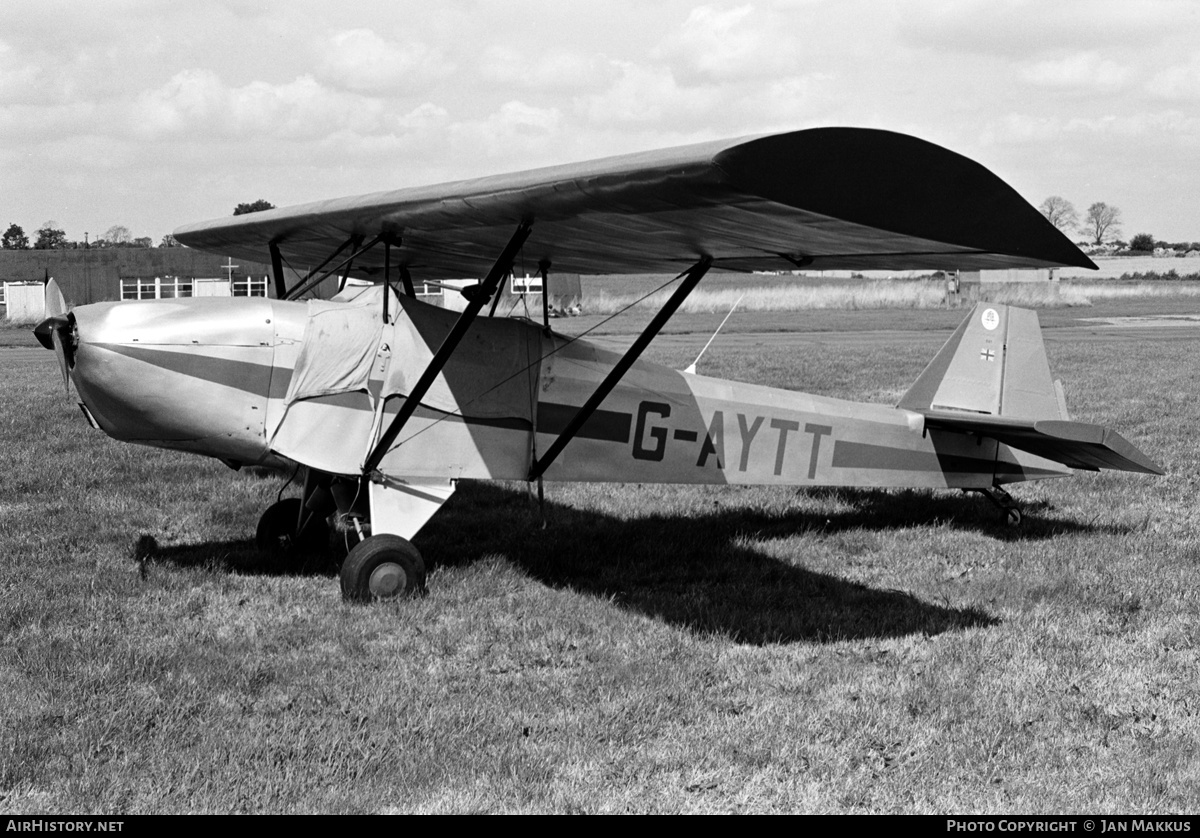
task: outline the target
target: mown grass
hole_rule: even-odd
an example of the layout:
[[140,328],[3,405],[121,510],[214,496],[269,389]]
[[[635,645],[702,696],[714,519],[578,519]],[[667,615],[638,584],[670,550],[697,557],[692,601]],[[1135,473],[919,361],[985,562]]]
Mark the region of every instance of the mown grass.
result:
[[[9,352],[0,392],[0,695],[0,810],[11,812],[1063,812],[1160,813],[1196,810],[1200,802],[1200,689],[1197,685],[1200,447],[1196,339],[1163,341],[1145,329],[1145,339],[1056,341],[1049,348],[1075,416],[1117,428],[1168,469],[1166,478],[1104,473],[1017,487],[1028,514],[1021,531],[1005,529],[981,500],[952,493],[547,484],[546,528],[523,484],[466,483],[416,540],[432,567],[427,598],[364,608],[342,604],[331,566],[289,567],[262,561],[251,546],[254,524],[283,481],[174,453],[118,444],[89,429],[63,395],[52,354]],[[939,329],[902,341],[787,348],[710,349],[705,373],[859,399],[894,401],[949,333]],[[689,362],[705,335],[652,352],[675,367]]]

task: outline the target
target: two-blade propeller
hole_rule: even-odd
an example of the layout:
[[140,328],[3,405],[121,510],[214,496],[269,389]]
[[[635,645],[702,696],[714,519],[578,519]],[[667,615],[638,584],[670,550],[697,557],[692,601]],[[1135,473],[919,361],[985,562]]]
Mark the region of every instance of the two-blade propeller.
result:
[[54,280],[50,278],[45,287],[45,312],[47,316],[34,328],[34,335],[43,346],[54,351],[58,360],[65,387],[69,394],[69,371],[72,364],[69,356],[74,350],[74,339],[72,334],[74,327],[74,317],[68,310],[64,296]]

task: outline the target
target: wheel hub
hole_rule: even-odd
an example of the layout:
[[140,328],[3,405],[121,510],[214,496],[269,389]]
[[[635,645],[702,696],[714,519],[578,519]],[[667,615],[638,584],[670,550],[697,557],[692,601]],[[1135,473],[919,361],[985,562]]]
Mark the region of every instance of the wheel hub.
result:
[[393,597],[403,593],[406,588],[407,579],[403,567],[397,563],[385,562],[374,569],[370,574],[368,586],[370,594],[374,597],[383,598]]

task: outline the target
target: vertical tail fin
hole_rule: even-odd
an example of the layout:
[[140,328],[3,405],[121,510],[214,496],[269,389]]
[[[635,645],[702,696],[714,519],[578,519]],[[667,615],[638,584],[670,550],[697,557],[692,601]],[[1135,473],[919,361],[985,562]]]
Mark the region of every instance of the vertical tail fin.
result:
[[946,410],[1023,419],[1067,419],[1066,411],[1060,388],[1052,381],[1036,311],[980,302],[929,364],[897,405],[908,410]]

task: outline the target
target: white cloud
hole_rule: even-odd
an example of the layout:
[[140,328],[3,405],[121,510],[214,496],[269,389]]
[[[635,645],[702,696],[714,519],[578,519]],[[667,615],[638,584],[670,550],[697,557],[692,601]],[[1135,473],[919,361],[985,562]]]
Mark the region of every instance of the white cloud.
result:
[[1062,58],[1040,61],[1025,67],[1020,72],[1022,79],[1037,86],[1067,90],[1093,91],[1120,88],[1128,81],[1131,75],[1129,68],[1089,51],[1076,53]]
[[494,45],[484,50],[479,63],[479,72],[487,81],[503,87],[564,93],[579,92],[601,88],[619,76],[619,69],[610,61],[602,57],[559,49],[520,49],[508,46]]
[[378,100],[325,88],[310,76],[302,76],[282,85],[256,81],[240,87],[229,87],[211,70],[193,69],[180,72],[159,88],[141,93],[132,109],[135,132],[150,138],[185,133],[219,137],[262,136],[294,138],[316,137],[341,129],[368,131],[382,124],[383,106]]
[[986,145],[1053,144],[1069,136],[1108,139],[1127,138],[1146,143],[1157,142],[1195,146],[1200,143],[1200,118],[1177,110],[1118,115],[1109,113],[1090,116],[1040,116],[1023,113],[1011,113],[986,123],[981,134],[981,142]]
[[1146,91],[1157,98],[1195,101],[1200,100],[1200,54],[1195,54],[1188,61],[1168,68],[1155,75],[1146,85]]
[[583,130],[637,130],[652,129],[664,135],[681,133],[706,138],[730,137],[767,131],[808,127],[829,116],[831,106],[836,104],[833,74],[784,75],[777,78],[692,86],[681,85],[669,67],[622,62],[618,65],[621,75],[605,92],[575,98],[574,111],[588,126]]
[[776,15],[757,13],[753,6],[744,5],[726,9],[704,6],[693,9],[679,30],[665,37],[651,57],[666,60],[679,83],[688,86],[709,83],[721,83],[773,77],[795,70],[800,49],[795,40],[800,32]]
[[437,126],[445,125],[449,118],[449,113],[445,108],[426,102],[408,113],[396,118],[395,123],[398,127],[414,130],[425,130]]
[[1050,141],[1061,135],[1064,128],[1062,119],[1057,117],[1046,117],[1022,113],[1011,113],[989,121],[984,126],[980,136],[980,143],[985,146],[1040,143]]
[[0,41],[0,104],[36,100],[36,88],[40,74],[39,68],[34,64],[17,62],[11,54],[11,48]]
[[0,107],[0,137],[7,141],[31,142],[40,145],[85,136],[106,128],[111,122],[111,110],[86,102],[40,105],[17,104]]
[[576,99],[576,108],[590,123],[599,124],[623,123],[628,124],[654,122],[662,120],[667,110],[679,107],[683,100],[683,96],[669,70],[664,67],[644,67],[628,62],[619,62],[619,78],[604,92]]
[[928,2],[904,4],[903,13],[897,16],[899,31],[907,41],[937,50],[980,55],[1000,55],[1015,58],[1067,49],[1111,49],[1129,47],[1140,50],[1151,47],[1195,14],[1193,0],[1140,0],[1135,6],[1124,0],[956,0],[928,0]]
[[318,76],[348,90],[378,93],[399,93],[419,89],[434,80],[447,77],[456,69],[438,50],[418,42],[398,43],[387,41],[369,29],[355,29],[337,33],[322,46],[324,57],[318,69]]
[[[541,157],[554,147],[563,127],[563,114],[556,108],[539,108],[520,101],[509,101],[483,119],[470,119],[452,124],[449,128],[453,151],[473,156],[504,157],[514,154],[527,160]],[[518,168],[528,168],[528,163]]]

